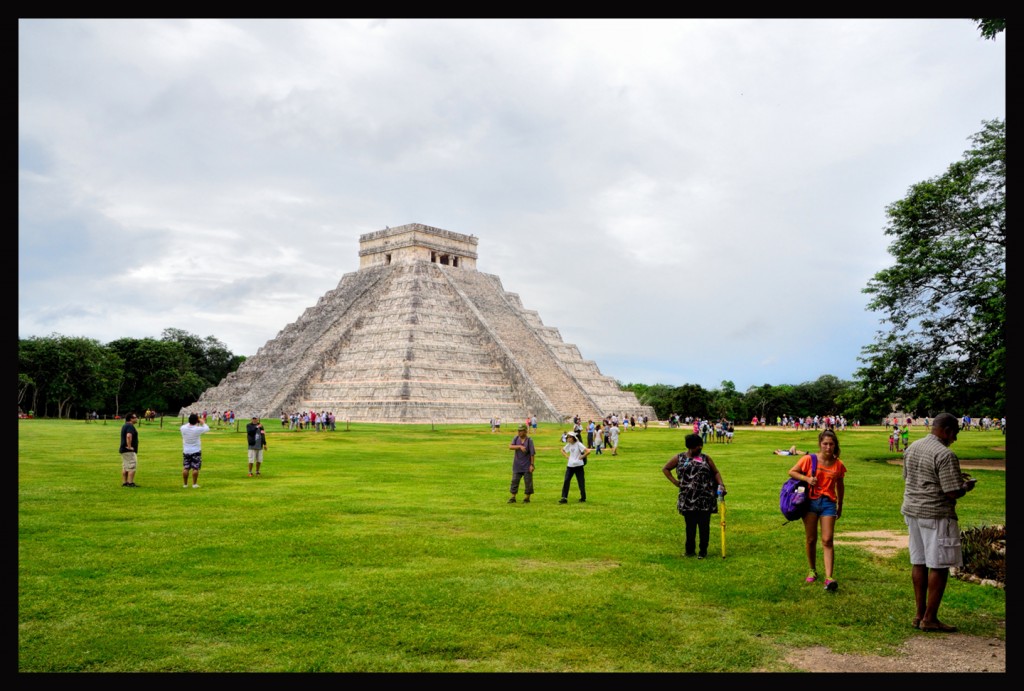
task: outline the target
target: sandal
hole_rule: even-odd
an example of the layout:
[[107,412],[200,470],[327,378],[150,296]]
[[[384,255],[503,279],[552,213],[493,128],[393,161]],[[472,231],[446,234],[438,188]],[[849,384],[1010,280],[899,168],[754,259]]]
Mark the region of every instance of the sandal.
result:
[[816,581],[818,576],[815,570],[811,570],[805,580],[806,583],[812,583]]

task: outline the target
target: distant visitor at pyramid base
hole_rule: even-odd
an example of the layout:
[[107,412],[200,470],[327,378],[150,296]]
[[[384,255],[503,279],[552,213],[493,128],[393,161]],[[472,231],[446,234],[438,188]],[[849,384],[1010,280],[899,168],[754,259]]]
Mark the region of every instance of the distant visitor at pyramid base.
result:
[[360,269],[344,275],[339,283],[217,385],[180,413],[216,410],[234,410],[239,419],[278,417],[300,411],[332,412],[338,421],[402,423],[486,423],[493,418],[516,424],[532,416],[543,422],[562,422],[577,415],[583,420],[599,420],[610,414],[656,417],[652,407],[641,405],[633,392],[620,390],[615,380],[602,374],[593,360],[583,360],[577,346],[563,342],[557,328],[544,326],[537,312],[524,309],[517,294],[505,291],[498,276],[476,271],[477,237],[414,223],[360,235]]

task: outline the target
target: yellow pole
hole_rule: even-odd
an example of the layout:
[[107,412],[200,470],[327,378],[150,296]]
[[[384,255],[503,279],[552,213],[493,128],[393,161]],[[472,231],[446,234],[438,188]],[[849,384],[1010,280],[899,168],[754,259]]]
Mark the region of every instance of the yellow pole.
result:
[[718,506],[719,508],[721,532],[721,550],[722,558],[726,558],[726,504],[723,496],[719,496]]

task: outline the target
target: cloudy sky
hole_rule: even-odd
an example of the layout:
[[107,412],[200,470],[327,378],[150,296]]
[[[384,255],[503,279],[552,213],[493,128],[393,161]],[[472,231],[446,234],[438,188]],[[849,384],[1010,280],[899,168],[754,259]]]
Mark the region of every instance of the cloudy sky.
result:
[[800,384],[827,374],[852,380],[859,354],[881,324],[861,291],[876,272],[890,265],[884,208],[961,157],[984,120],[1006,117],[1005,33],[987,41],[968,19],[390,20],[120,20],[20,20],[19,25],[19,336],[85,336],[105,343],[123,337],[159,337],[168,326],[221,340],[234,354],[251,355],[357,266],[359,234],[415,222],[479,237],[478,270],[492,274],[606,374],[624,382],[719,385]]

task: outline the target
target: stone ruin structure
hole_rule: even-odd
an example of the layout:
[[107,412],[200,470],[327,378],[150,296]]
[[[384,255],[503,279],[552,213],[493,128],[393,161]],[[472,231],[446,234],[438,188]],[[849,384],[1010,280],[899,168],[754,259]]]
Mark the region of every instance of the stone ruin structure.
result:
[[265,418],[305,410],[333,412],[338,420],[402,423],[486,422],[495,417],[506,423],[517,423],[534,414],[540,422],[562,422],[578,414],[584,421],[612,414],[656,417],[652,407],[641,405],[633,393],[620,390],[614,379],[601,374],[595,362],[583,359],[576,346],[562,342],[558,329],[544,325],[536,311],[524,309],[517,294],[504,291],[499,276],[477,272],[477,237],[414,223],[360,235],[359,270],[344,275],[338,284],[219,383],[180,413],[233,410],[239,420],[255,415]]

